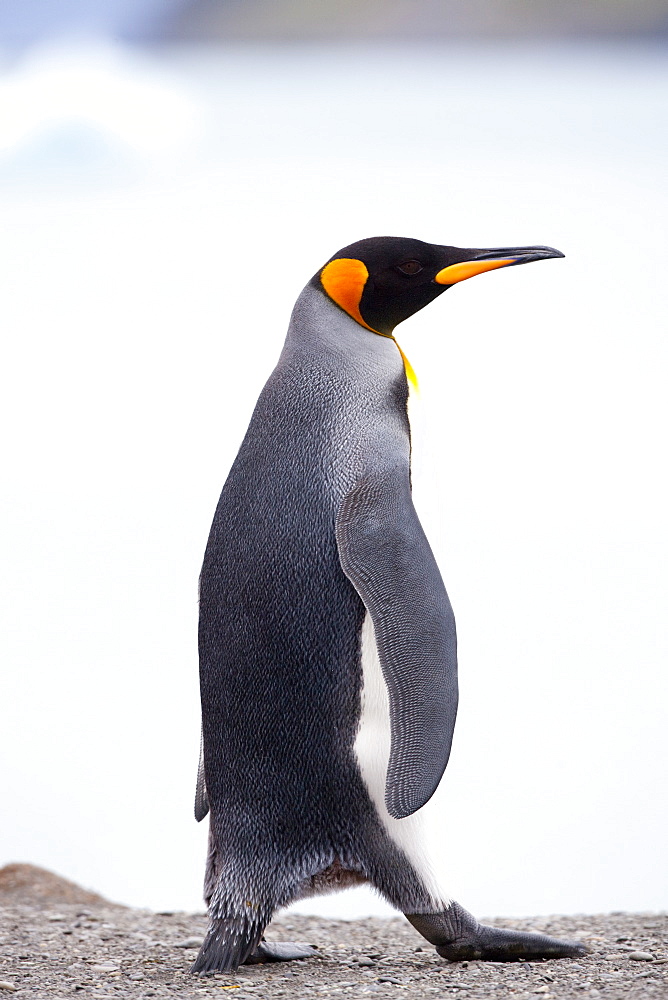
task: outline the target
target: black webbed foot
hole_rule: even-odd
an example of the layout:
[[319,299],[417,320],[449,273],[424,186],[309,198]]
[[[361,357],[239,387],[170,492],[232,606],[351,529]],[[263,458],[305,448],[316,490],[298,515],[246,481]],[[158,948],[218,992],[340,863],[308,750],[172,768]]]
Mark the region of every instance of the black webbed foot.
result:
[[270,942],[262,940],[255,949],[248,957],[243,964],[247,965],[298,960],[312,957],[317,954],[316,949],[309,945],[296,943]]
[[581,942],[557,939],[541,934],[502,929],[482,924],[454,901],[446,910],[435,914],[405,914],[408,920],[436,949],[439,955],[453,962],[473,959],[497,961],[516,961],[520,959],[560,958],[572,958],[581,957],[589,951]]

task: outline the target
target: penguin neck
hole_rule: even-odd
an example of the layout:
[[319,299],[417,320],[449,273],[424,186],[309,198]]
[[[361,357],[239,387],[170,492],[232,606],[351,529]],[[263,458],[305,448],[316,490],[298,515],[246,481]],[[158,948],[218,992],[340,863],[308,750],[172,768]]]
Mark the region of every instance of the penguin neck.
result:
[[408,388],[403,354],[393,338],[377,334],[364,328],[334,303],[322,291],[307,284],[295,303],[281,360],[287,362],[296,361],[299,357],[317,359],[320,364],[338,372],[347,380],[352,379],[376,386],[381,395],[397,386],[397,380],[406,384],[406,393]]

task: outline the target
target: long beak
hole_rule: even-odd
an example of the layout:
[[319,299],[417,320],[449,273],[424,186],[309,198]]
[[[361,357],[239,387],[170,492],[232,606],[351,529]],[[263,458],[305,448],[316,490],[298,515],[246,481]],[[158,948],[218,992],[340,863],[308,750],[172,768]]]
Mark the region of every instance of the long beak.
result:
[[502,267],[523,264],[543,259],[564,257],[563,253],[551,247],[533,246],[534,247],[494,248],[483,250],[461,251],[467,255],[467,259],[444,268],[435,275],[434,282],[443,285],[450,285],[487,271]]

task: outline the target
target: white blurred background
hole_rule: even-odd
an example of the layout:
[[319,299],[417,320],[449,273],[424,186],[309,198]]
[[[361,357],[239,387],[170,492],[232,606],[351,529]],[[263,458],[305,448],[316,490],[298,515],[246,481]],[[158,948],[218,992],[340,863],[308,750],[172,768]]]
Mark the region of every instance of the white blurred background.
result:
[[[462,698],[453,754],[440,790],[424,812],[447,889],[478,915],[658,909],[666,906],[666,510],[667,64],[665,46],[623,26],[614,34],[504,31],[422,34],[343,32],[278,40],[275,28],[213,31],[210,46],[175,18],[179,2],[61,4],[72,16],[48,21],[44,3],[7,3],[0,15],[0,326],[2,330],[2,720],[0,728],[0,864],[23,860],[51,868],[120,902],[159,909],[200,908],[206,830],[191,816],[199,738],[196,638],[198,572],[215,504],[262,384],[277,360],[294,299],[314,271],[339,247],[362,237],[390,234],[464,246],[550,244],[567,258],[488,274],[455,288],[397,332],[422,384],[414,457],[416,499],[458,617]],[[301,911],[353,916],[391,911],[367,891],[298,904]]]

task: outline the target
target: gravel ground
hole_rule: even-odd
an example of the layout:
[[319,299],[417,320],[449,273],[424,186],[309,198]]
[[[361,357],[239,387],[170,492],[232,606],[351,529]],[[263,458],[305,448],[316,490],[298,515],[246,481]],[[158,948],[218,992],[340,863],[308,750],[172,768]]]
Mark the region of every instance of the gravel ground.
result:
[[204,914],[159,913],[116,906],[56,876],[27,865],[12,865],[0,870],[0,998],[12,995],[50,1000],[74,997],[113,1000],[176,997],[206,998],[230,995],[237,1000],[283,997],[307,998],[370,995],[380,998],[461,996],[470,1000],[511,997],[515,1000],[549,1000],[553,998],[602,998],[606,1000],[636,1000],[640,998],[668,998],[668,914],[621,914],[561,916],[487,922],[584,940],[592,950],[585,959],[501,964],[474,962],[452,964],[440,959],[403,918],[338,921],[283,913],[268,929],[267,939],[303,941],[318,947],[318,957],[304,961],[242,968],[238,974],[196,978],[187,973],[207,925]]

